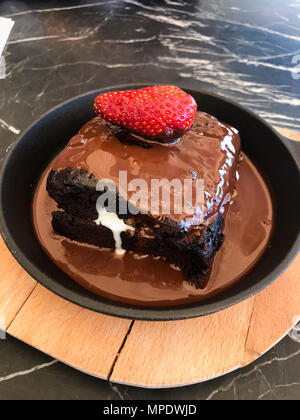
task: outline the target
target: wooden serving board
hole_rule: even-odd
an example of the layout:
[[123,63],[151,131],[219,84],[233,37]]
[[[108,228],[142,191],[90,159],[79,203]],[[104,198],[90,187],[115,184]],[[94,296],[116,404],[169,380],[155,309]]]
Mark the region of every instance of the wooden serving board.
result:
[[[69,365],[91,375],[115,382],[145,387],[164,387],[179,386],[204,381],[227,373],[251,363],[282,339],[300,319],[300,254],[293,262],[287,270],[270,286],[258,295],[230,308],[210,316],[182,321],[156,322],[131,321],[99,314],[70,303],[48,291],[33,279],[22,269],[8,250],[0,236],[0,326],[5,326],[8,333],[36,348]],[[292,136],[299,139],[299,133]]]

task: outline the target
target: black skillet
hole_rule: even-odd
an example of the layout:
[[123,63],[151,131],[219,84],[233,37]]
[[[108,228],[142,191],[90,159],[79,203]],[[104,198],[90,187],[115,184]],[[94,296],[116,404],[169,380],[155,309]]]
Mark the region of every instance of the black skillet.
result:
[[208,300],[183,306],[150,308],[123,304],[94,295],[81,287],[73,281],[51,261],[41,247],[35,235],[31,219],[31,205],[35,186],[47,165],[84,123],[93,117],[93,100],[100,93],[108,91],[141,88],[145,85],[123,85],[95,91],[70,100],[47,113],[31,126],[20,138],[7,157],[2,170],[0,182],[0,197],[1,201],[0,214],[1,233],[6,244],[14,256],[30,275],[47,288],[58,295],[72,302],[95,311],[120,317],[144,320],[175,320],[202,316],[219,311],[248,298],[270,285],[289,265],[299,250],[300,238],[300,188],[299,151],[298,147],[285,139],[268,124],[251,111],[225,98],[203,91],[184,89],[194,97],[198,104],[198,108],[237,128],[241,136],[243,149],[263,173],[272,190],[275,209],[275,226],[270,245],[255,267],[236,285],[224,292]]

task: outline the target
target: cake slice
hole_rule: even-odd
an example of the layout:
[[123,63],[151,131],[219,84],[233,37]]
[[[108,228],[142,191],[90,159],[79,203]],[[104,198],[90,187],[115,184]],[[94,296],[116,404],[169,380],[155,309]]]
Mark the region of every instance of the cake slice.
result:
[[[58,206],[58,211],[53,212],[52,228],[59,234],[72,240],[106,248],[135,252],[164,258],[168,264],[172,264],[182,271],[187,281],[199,288],[204,288],[208,281],[214,256],[224,241],[223,229],[227,211],[230,204],[235,186],[240,150],[240,139],[237,130],[202,112],[196,112],[191,125],[183,134],[180,141],[168,146],[156,142],[144,143],[141,138],[99,116],[87,123],[70,141],[68,145],[58,157],[49,174],[47,182],[47,190]],[[149,193],[147,206],[138,207],[134,199],[135,191],[127,191],[126,197],[119,193],[119,172],[126,173],[128,185],[138,179],[142,179],[150,192],[153,179],[166,179],[171,183],[175,178],[183,183],[186,179],[191,180],[192,192],[195,192],[197,180],[204,179],[204,202],[201,210],[197,205],[194,212],[184,207],[179,215],[175,210],[175,204],[166,215],[160,203],[154,212]],[[97,191],[98,182],[104,179],[111,179],[117,187],[116,205],[115,214],[97,206],[99,197],[108,191]],[[175,203],[178,198],[172,189],[171,197]]]

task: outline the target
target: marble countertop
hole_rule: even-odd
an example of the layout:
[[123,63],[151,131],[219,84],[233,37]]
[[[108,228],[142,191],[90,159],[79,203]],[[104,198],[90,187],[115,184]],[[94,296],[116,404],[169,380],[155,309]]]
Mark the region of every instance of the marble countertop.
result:
[[[231,98],[253,109],[272,124],[293,130],[300,130],[300,0],[214,0],[207,2],[200,0],[142,0],[22,1],[8,0],[0,3],[0,16],[13,19],[15,24],[0,63],[0,165],[8,150],[25,128],[49,109],[76,95],[105,86],[137,82],[171,83],[193,88],[203,88]],[[208,399],[300,399],[300,333],[297,329],[251,366],[206,383],[168,390],[148,390],[112,384],[90,377],[68,367],[8,336],[0,342],[0,399]]]

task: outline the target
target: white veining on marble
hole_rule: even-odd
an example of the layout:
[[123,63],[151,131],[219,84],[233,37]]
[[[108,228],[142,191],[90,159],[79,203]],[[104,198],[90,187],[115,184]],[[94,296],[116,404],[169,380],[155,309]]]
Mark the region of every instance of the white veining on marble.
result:
[[290,387],[295,386],[299,387],[299,391],[300,389],[300,381],[299,383],[295,382],[291,383],[285,384],[280,384],[272,385],[270,389],[269,389],[265,392],[262,394],[258,396],[257,400],[260,400],[266,396],[271,393],[274,393],[274,391],[279,389],[286,388],[292,388]]
[[[173,15],[177,14],[182,15],[193,17],[197,16],[197,11],[193,12],[189,12],[188,10],[184,9],[185,10],[176,9],[168,7],[160,7],[163,5],[157,6],[147,6],[143,3],[141,3],[135,0],[123,0],[123,2],[136,6],[143,9],[158,13],[158,15],[153,15],[147,16],[155,20],[162,14],[167,15]],[[196,20],[191,23],[197,23],[197,21]]]
[[6,78],[10,78],[11,77],[17,73],[19,72],[17,71],[22,71],[24,68],[26,64],[30,59],[31,58],[27,56],[25,59],[21,60],[20,60],[15,64],[11,66],[9,72],[6,74]]
[[13,148],[16,143],[17,142],[15,142],[11,143],[5,150],[5,153],[7,153]]
[[49,36],[32,37],[15,40],[10,41],[6,44],[10,45],[27,42],[37,41],[49,39],[54,39],[60,37],[57,35],[47,35]]
[[[164,22],[177,25],[183,27],[189,27],[193,25],[198,26],[208,26],[201,22],[201,20],[209,20],[213,21],[217,23],[227,24],[237,26],[241,26],[254,31],[258,31],[285,38],[297,41],[300,41],[300,37],[281,32],[276,31],[269,28],[265,26],[254,25],[246,22],[242,22],[229,19],[220,13],[220,15],[207,11],[200,10],[193,13],[189,12],[185,10],[183,11],[176,9],[167,9],[168,11],[180,14],[184,14],[187,16],[192,16],[195,18],[194,20],[184,21],[180,19],[180,21],[169,18],[168,16],[161,16],[161,12],[165,9],[158,7],[145,6],[145,5],[133,0],[123,0],[126,2],[137,6],[141,8],[150,10],[158,13],[157,15],[152,13],[150,14],[139,12],[137,13],[143,16],[159,22]],[[180,24],[181,20],[183,22]]]
[[294,40],[299,42],[300,41],[300,37],[281,32],[276,31],[268,28],[267,27],[263,27],[256,25],[252,25],[248,23],[235,21],[229,20],[225,20],[226,23],[238,26],[240,26],[257,31],[263,32],[269,34],[278,36],[284,38]]
[[6,122],[2,119],[0,117],[0,125],[1,127],[10,131],[14,133],[15,134],[19,134],[20,132],[20,130],[14,127]]
[[[147,67],[158,68],[175,71],[182,78],[200,82],[204,87],[233,98],[247,106],[252,107],[271,122],[291,128],[300,125],[299,119],[294,117],[287,121],[280,113],[285,105],[287,109],[286,114],[295,113],[300,103],[298,92],[272,80],[272,76],[281,73],[283,78],[291,77],[290,85],[293,81],[291,76],[300,74],[300,70],[289,59],[300,53],[298,28],[289,23],[284,11],[272,10],[273,20],[269,22],[252,19],[259,14],[259,7],[248,9],[239,6],[221,7],[219,1],[204,5],[178,0],[167,0],[152,4],[136,0],[111,1],[113,13],[108,13],[100,7],[108,2],[92,2],[82,5],[22,11],[18,13],[41,13],[43,19],[47,19],[47,13],[78,9],[78,15],[81,8],[92,8],[89,14],[102,16],[101,23],[89,27],[83,25],[75,32],[54,32],[44,36],[38,32],[22,39],[12,40],[9,47],[13,48],[15,44],[24,42],[53,39],[53,44],[62,42],[70,45],[70,52],[73,48],[72,42],[79,42],[75,46],[81,49],[85,39],[88,39],[87,49],[93,47],[101,50],[105,44],[123,45],[128,51],[129,61],[121,52],[121,56],[109,54],[96,59],[87,53],[80,53],[80,60],[71,61],[65,50],[55,63],[44,60],[42,64],[32,60],[30,66],[26,65],[26,70],[48,70],[48,77],[69,66],[81,66],[83,72],[85,67],[93,66],[116,70]],[[130,21],[125,39],[116,30],[116,40],[111,37],[104,39],[103,32],[98,28],[120,18]],[[143,52],[153,40],[158,53],[153,55],[151,61]],[[22,69],[8,65],[8,77]],[[42,87],[34,98],[42,98],[49,90]],[[83,80],[67,83],[66,86],[83,86]],[[271,76],[260,79],[257,75],[263,72]],[[153,34],[151,22],[156,22],[157,29]],[[292,50],[286,47],[284,42],[292,42]],[[133,35],[139,32],[144,33],[140,38]],[[232,33],[228,39],[229,27]],[[246,11],[250,17],[245,19]],[[138,27],[135,26],[138,17]],[[90,73],[86,79],[90,80]]]
[[285,22],[289,22],[289,19],[283,16],[276,11],[275,13],[276,15],[277,16],[281,19],[285,21]]
[[[252,65],[256,67],[262,66],[263,67],[268,67],[272,69],[284,71],[294,74],[300,73],[300,69],[298,68],[263,62],[266,60],[272,60],[277,58],[288,57],[286,56],[292,57],[298,54],[300,49],[290,53],[270,56],[262,56],[258,59],[250,56],[243,58],[232,52],[229,52],[224,46],[220,46],[224,52],[220,54],[212,51],[212,55],[219,55],[220,57],[224,57],[223,66],[227,66],[232,62],[236,62],[244,64],[248,66]],[[184,47],[178,48],[183,39],[192,39],[199,42],[202,41],[216,46],[216,42],[210,37],[194,34],[192,37],[182,36],[184,37],[177,36],[181,41],[173,42],[171,38],[177,37],[172,35],[165,38],[163,37],[160,38],[163,45],[174,51],[190,52],[199,53],[199,47],[192,50]],[[167,62],[174,62],[182,65],[186,67],[194,67],[195,72],[201,70],[201,68],[196,68],[197,64],[202,64],[202,59],[195,59],[188,57],[183,57],[178,55],[172,56],[158,57],[159,60]],[[208,70],[210,75],[212,76],[213,66],[217,68],[222,66],[222,62],[215,63],[215,60],[206,60],[209,67],[202,69],[204,72]],[[298,107],[298,100],[294,105]],[[232,77],[236,76],[232,73]]]
[[207,66],[211,64],[210,60],[206,59],[196,58],[184,58],[165,56],[159,56],[158,59],[160,62],[169,63],[178,63],[183,65],[184,66],[192,67],[201,66]]
[[[124,3],[139,7],[140,8],[147,10],[154,11],[162,14],[166,14],[171,12],[188,15],[192,15],[192,13],[188,12],[186,9],[184,10],[170,8],[166,8],[166,7],[160,4],[159,6],[147,5],[141,2],[134,0],[123,0]],[[169,1],[168,5],[172,5],[181,7],[187,5],[187,3],[182,3],[182,4]],[[163,0],[166,2],[167,4],[167,0]]]
[[156,35],[149,37],[145,38],[133,39],[126,39],[128,40],[122,39],[115,39],[117,40],[111,39],[107,39],[103,41],[99,41],[99,42],[112,43],[122,43],[127,44],[142,43],[151,41],[157,39],[157,36]]
[[[287,121],[284,115],[276,114],[270,114],[266,112],[262,111],[260,111],[260,116],[267,120],[269,123],[275,125],[285,128],[295,129],[295,118],[290,118],[290,121]],[[272,115],[276,115],[276,117],[272,119]]]
[[57,360],[53,360],[53,361],[35,366],[33,368],[26,370],[13,373],[3,377],[0,377],[0,383],[6,381],[7,381],[16,377],[21,376],[27,375],[36,371],[53,365],[58,362]]
[[[298,351],[292,354],[285,357],[275,357],[267,361],[258,364],[252,369],[245,373],[240,373],[234,377],[230,383],[226,385],[220,387],[211,392],[207,398],[207,400],[211,400],[213,399],[215,395],[219,394],[221,392],[227,392],[232,389],[233,389],[234,395],[236,395],[236,389],[238,381],[243,378],[247,378],[253,374],[253,373],[258,372],[260,373],[265,382],[269,384],[271,388],[273,387],[274,389],[274,385],[271,386],[267,380],[264,374],[262,373],[261,368],[265,366],[270,365],[274,362],[279,362],[286,361],[300,355],[300,350],[298,350]],[[268,388],[268,392],[272,391]]]
[[114,393],[118,396],[119,400],[125,400],[125,397],[119,389],[117,385],[118,384],[113,383],[109,381],[109,383],[108,381],[109,386]]
[[124,3],[132,5],[148,10],[155,10],[157,9],[151,6],[148,6],[144,4],[139,2],[140,1],[130,0],[123,0]]
[[41,9],[35,9],[18,12],[6,15],[6,17],[10,17],[24,15],[34,13],[43,13],[54,12],[58,11],[58,12],[62,11],[78,9],[91,7],[100,6],[113,3],[115,1],[111,0],[107,0],[107,1],[98,2],[94,3],[84,4],[72,6],[68,6],[55,8]]
[[[90,83],[96,78],[96,74],[93,74],[87,79],[83,81],[73,82],[65,84],[64,87],[65,88],[75,87],[84,85],[84,86]],[[40,92],[39,97],[43,96],[43,94],[44,93]],[[44,89],[47,90],[47,89],[48,88]]]
[[[183,28],[187,28],[191,26],[192,24],[192,22],[186,20],[180,19],[174,19],[174,18],[162,15],[154,15],[149,13],[141,12],[137,12],[137,14],[147,18],[155,20],[155,21],[164,23],[176,26]],[[203,26],[202,23],[201,26]]]
[[51,66],[39,67],[33,67],[29,70],[37,71],[42,70],[56,70],[60,68],[71,66],[84,65],[90,65],[94,66],[110,68],[110,69],[115,68],[122,68],[141,67],[149,65],[156,65],[150,62],[148,63],[123,63],[113,64],[101,62],[93,61],[78,61],[76,62],[64,63],[56,64]]
[[168,0],[164,0],[167,5],[172,5],[176,6],[183,7],[187,5],[187,3],[182,1],[178,2],[180,1]]
[[77,35],[79,36],[75,36],[65,37],[57,40],[60,42],[75,41],[77,41],[82,40],[87,38],[90,36],[88,35]]
[[57,39],[59,42],[76,41],[82,40],[87,38],[95,32],[96,32],[98,28],[94,28],[92,32],[91,30],[88,34],[75,36],[66,37],[62,37],[59,35],[51,35],[35,37],[32,37],[20,39],[10,41],[6,44],[10,45],[28,42],[41,41],[49,39]]
[[[251,65],[258,66],[268,67],[277,70],[286,71],[292,73],[300,74],[300,69],[298,68],[293,68],[280,65],[276,65],[274,64],[261,62],[256,60],[242,59],[238,59],[238,62],[243,63],[249,66]],[[298,101],[297,104],[296,106],[298,106]]]
[[260,59],[261,61],[266,60],[271,60],[281,58],[292,57],[300,53],[300,49],[298,49],[296,50],[288,53],[273,55],[265,55],[260,57]]

